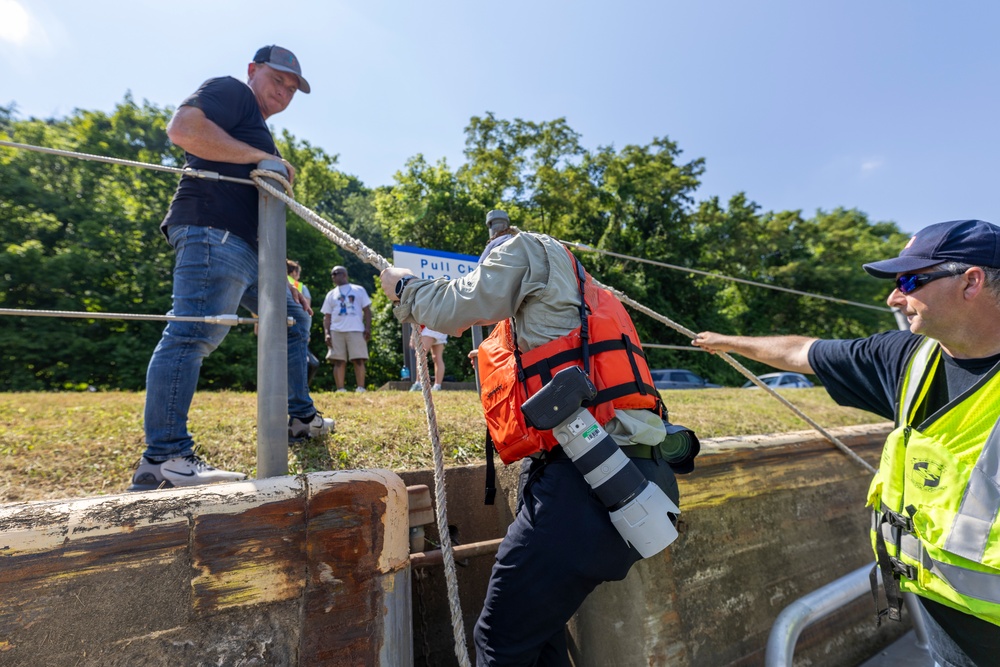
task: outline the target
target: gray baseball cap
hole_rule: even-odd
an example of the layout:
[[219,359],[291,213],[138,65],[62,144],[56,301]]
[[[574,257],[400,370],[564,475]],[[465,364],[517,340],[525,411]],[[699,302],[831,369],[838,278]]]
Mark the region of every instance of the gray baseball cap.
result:
[[260,47],[253,59],[253,63],[264,63],[277,70],[293,74],[297,77],[299,90],[307,94],[311,92],[309,83],[304,79],[299,61],[291,51],[276,45]]
[[510,227],[510,221],[506,212],[502,210],[496,209],[488,212],[486,218],[486,224],[491,238]]
[[487,226],[490,226],[492,221],[500,219],[505,220],[509,225],[509,218],[506,212],[502,210],[496,209],[488,212],[486,218],[486,222]]

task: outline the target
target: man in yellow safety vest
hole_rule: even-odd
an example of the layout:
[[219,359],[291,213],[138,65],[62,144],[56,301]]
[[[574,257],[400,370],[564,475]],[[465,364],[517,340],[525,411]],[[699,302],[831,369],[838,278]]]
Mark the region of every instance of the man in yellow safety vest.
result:
[[899,620],[901,592],[915,592],[928,631],[930,652],[938,664],[959,667],[995,665],[1000,657],[1000,389],[1000,227],[980,220],[960,220],[934,224],[916,233],[897,257],[863,265],[869,275],[896,281],[887,303],[905,314],[910,330],[887,332],[856,340],[821,340],[799,336],[748,337],[702,332],[693,343],[711,352],[733,352],[784,370],[816,374],[837,403],[865,409],[894,420],[895,428],[888,437],[867,500],[873,511],[872,540],[889,607],[878,614]]

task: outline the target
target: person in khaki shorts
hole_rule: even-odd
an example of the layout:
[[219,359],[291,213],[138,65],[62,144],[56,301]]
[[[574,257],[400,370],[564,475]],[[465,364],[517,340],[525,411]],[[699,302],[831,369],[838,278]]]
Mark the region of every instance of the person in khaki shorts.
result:
[[367,343],[370,339],[371,329],[371,300],[364,288],[350,283],[347,269],[343,266],[337,265],[331,271],[331,278],[336,286],[326,295],[322,308],[325,339],[328,350],[326,357],[332,363],[337,392],[346,391],[345,386],[346,364],[349,359],[354,365],[357,392],[365,392],[365,363],[368,358]]

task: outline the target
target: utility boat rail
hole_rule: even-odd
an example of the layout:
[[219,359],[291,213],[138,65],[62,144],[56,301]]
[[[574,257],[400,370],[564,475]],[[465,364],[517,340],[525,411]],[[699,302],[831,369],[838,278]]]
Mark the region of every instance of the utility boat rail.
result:
[[[837,579],[788,605],[777,617],[768,638],[765,653],[765,667],[792,667],[795,646],[801,633],[806,627],[839,609],[861,596],[871,592],[870,573],[874,564],[869,564]],[[921,615],[915,612],[915,601],[911,593],[906,593],[905,602],[913,622],[918,648],[926,648],[926,634]],[[881,587],[881,572],[877,576]]]

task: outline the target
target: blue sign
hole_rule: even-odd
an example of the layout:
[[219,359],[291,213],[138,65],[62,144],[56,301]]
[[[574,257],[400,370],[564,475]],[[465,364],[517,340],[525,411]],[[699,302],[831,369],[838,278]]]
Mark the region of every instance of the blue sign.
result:
[[444,278],[449,279],[460,278],[474,271],[478,265],[478,256],[467,255],[443,251],[393,244],[393,263],[394,267],[410,269],[417,277],[424,279]]

